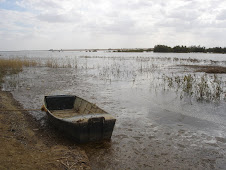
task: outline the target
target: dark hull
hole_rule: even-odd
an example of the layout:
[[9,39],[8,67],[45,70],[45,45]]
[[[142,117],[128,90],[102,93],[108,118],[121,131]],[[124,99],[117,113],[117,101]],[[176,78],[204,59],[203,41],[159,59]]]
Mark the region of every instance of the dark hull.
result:
[[[88,114],[75,117],[73,118],[78,120],[76,121],[70,121],[70,119],[67,119],[59,118],[53,115],[51,111],[49,110],[48,109],[47,105],[45,104],[46,108],[45,110],[48,116],[50,123],[52,124],[63,133],[65,134],[69,137],[80,143],[92,142],[93,141],[107,140],[111,139],[112,134],[116,120],[116,119],[112,118],[110,119],[103,116],[108,114]],[[84,121],[79,121],[79,117],[82,117]],[[61,110],[65,109],[60,107]]]

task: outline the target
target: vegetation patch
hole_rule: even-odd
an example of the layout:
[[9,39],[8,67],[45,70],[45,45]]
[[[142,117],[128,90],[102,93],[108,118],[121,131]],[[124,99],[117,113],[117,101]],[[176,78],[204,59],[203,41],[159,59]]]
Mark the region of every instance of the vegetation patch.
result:
[[226,67],[220,66],[212,66],[196,65],[179,65],[182,66],[196,69],[196,72],[203,72],[213,74],[226,74]]
[[160,52],[171,53],[169,52],[178,53],[220,53],[225,54],[226,52],[226,47],[217,47],[209,48],[203,47],[199,45],[200,46],[192,46],[186,47],[188,46],[182,46],[184,45],[180,46],[179,45],[172,47],[174,48],[164,45],[155,45],[153,51],[156,52]]
[[36,66],[37,64],[37,62],[32,60],[20,59],[0,59],[0,84],[2,83],[3,79],[4,76],[8,74],[16,74],[20,72],[24,66]]
[[[180,97],[181,99],[185,97],[186,96],[194,97],[195,98],[199,101],[215,101],[226,100],[226,92],[224,87],[224,83],[221,78],[219,78],[216,74],[212,75],[204,74],[200,76],[189,74],[188,75],[176,76],[169,76],[163,75],[164,85],[168,85],[167,86],[169,90],[170,89],[175,89],[177,93],[180,92]],[[164,90],[166,90],[167,88],[164,86]]]

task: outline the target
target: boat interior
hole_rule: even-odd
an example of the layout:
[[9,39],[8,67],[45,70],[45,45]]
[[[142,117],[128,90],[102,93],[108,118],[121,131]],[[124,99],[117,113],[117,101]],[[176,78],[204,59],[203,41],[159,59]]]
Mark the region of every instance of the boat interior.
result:
[[61,118],[69,118],[77,116],[85,115],[100,114],[106,114],[106,112],[94,104],[87,101],[83,99],[76,96],[73,96],[62,95],[58,96],[46,96],[45,99],[45,105],[48,110],[56,117]]

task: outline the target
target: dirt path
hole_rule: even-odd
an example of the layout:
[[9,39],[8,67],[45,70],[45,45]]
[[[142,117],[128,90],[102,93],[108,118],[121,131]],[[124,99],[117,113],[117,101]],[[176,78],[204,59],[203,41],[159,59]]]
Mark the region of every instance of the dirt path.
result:
[[10,93],[0,91],[0,169],[90,169],[89,164],[88,158],[86,154],[80,147],[68,140],[63,137],[59,137],[54,131],[51,127],[43,127],[37,122],[26,112],[15,111],[7,112],[2,110],[8,109],[9,110],[22,109],[22,107],[15,101]]

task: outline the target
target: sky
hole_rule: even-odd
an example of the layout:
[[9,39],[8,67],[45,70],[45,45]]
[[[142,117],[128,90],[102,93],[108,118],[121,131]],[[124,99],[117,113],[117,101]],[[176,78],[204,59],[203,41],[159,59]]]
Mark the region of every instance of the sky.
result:
[[114,0],[0,0],[0,50],[32,50],[65,49],[107,48],[151,48],[159,44],[167,45],[172,47],[176,45],[199,45],[207,47],[226,46],[226,0],[122,0],[118,1]]

